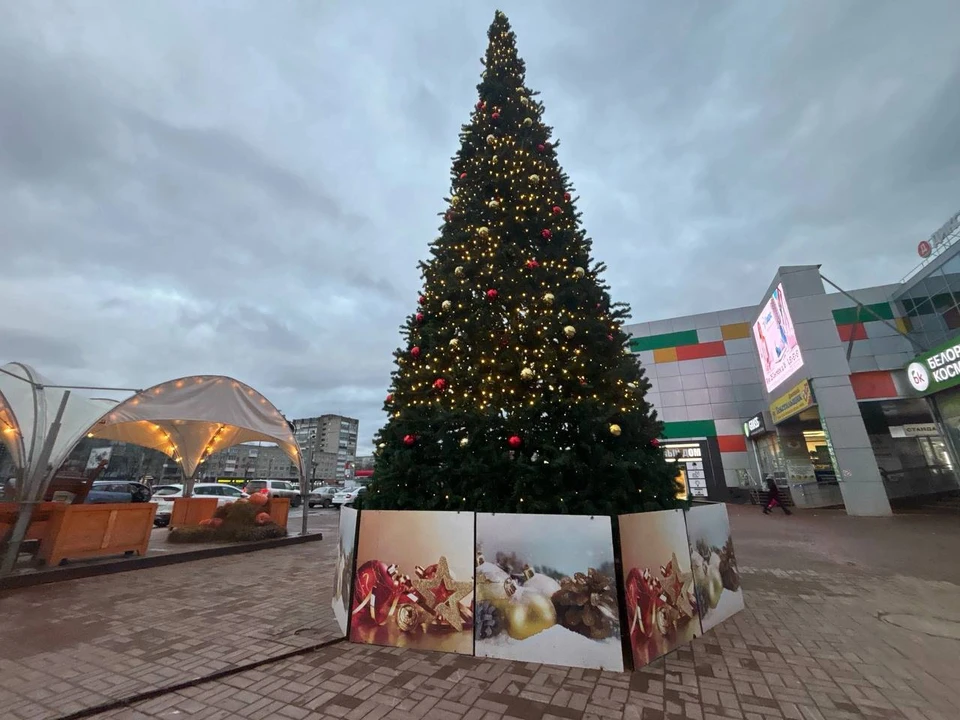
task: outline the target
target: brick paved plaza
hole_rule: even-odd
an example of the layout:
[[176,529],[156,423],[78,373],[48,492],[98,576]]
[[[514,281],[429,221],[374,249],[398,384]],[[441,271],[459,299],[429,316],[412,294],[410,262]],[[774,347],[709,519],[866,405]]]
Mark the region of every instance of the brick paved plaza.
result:
[[[956,635],[960,618],[960,524],[956,515],[909,515],[886,519],[854,519],[835,512],[764,518],[755,507],[731,507],[731,520],[742,572],[748,610],[663,661],[631,674],[604,673],[336,643],[311,652],[88,717],[109,720],[160,718],[349,718],[408,718],[488,720],[577,718],[795,720],[856,719],[954,720],[960,713],[960,640],[935,635]],[[336,638],[337,629],[328,605],[335,540],[288,548],[31,588],[0,595],[0,715],[4,718],[58,718],[158,688],[166,688]],[[337,516],[330,512],[319,524],[332,531]]]

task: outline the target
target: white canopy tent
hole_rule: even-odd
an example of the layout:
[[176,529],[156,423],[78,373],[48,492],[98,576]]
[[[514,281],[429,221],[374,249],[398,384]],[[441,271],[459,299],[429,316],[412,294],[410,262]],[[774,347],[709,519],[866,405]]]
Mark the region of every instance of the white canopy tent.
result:
[[91,425],[118,402],[114,400],[92,399],[71,393],[67,398],[58,433],[54,439],[49,456],[44,464],[41,450],[48,437],[57,412],[68,391],[60,387],[51,387],[51,383],[30,366],[20,363],[9,363],[0,369],[0,437],[11,454],[18,476],[19,494],[22,499],[39,498],[56,472]]
[[[12,571],[32,514],[33,503],[40,501],[54,475],[84,435],[115,440],[158,450],[175,459],[187,481],[186,495],[190,495],[197,468],[210,454],[236,444],[254,441],[275,442],[298,468],[302,491],[306,492],[306,476],[293,430],[278,409],[256,390],[236,380],[221,376],[199,376],[178,379],[138,392],[124,401],[92,399],[71,393],[71,387],[53,385],[30,367],[21,363],[11,363],[0,368],[0,439],[10,452],[17,469],[16,499],[22,504],[0,565],[0,577]],[[301,521],[306,534],[307,513]]]
[[181,378],[149,388],[118,404],[90,426],[88,435],[135,444],[164,452],[178,463],[185,478],[192,480],[200,463],[213,453],[237,444],[258,441],[276,443],[297,467],[303,479],[304,468],[297,443],[289,423],[274,405],[256,390],[232,378],[221,376],[199,376]]

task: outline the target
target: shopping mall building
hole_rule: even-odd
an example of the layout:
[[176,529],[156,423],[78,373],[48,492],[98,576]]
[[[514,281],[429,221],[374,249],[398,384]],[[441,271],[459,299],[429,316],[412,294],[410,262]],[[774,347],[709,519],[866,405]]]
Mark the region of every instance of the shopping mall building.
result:
[[756,305],[630,325],[631,349],[642,364],[652,385],[649,397],[665,426],[663,446],[669,460],[675,461],[691,495],[718,500],[745,499],[770,474],[798,507],[844,506],[850,515],[879,516],[891,514],[891,505],[957,494],[960,463],[960,242],[960,213],[917,249],[924,262],[908,279],[896,284],[852,290],[833,285],[815,265],[780,267]]

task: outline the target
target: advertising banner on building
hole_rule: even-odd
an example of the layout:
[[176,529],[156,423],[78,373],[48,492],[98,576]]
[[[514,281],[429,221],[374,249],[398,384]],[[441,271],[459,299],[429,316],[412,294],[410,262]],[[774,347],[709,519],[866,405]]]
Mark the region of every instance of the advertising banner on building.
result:
[[777,424],[809,408],[813,407],[816,403],[812,388],[808,380],[805,379],[793,387],[789,391],[772,402],[770,406],[770,412],[773,422]]
[[753,327],[754,338],[758,351],[767,392],[772,392],[803,366],[803,360],[796,336],[793,322],[787,304],[782,284],[778,284]]
[[960,337],[915,358],[907,367],[907,374],[910,385],[917,392],[925,395],[935,393],[948,388],[960,385]]

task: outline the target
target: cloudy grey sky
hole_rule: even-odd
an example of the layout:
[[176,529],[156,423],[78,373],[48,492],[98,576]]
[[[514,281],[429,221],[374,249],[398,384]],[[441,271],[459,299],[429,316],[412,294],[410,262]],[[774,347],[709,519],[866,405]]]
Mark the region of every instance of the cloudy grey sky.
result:
[[[192,372],[230,374],[259,388],[290,417],[340,411],[360,418],[363,446],[378,426],[399,325],[419,294],[416,264],[435,235],[459,127],[470,115],[494,2],[419,0],[416,4],[306,0],[263,2],[235,0],[21,0],[0,3],[0,362],[23,360],[57,381],[141,387]],[[758,302],[779,264],[824,263],[824,273],[850,288],[896,281],[916,263],[915,245],[960,208],[960,4],[954,0],[891,2],[830,0],[683,2],[504,0],[529,72],[562,145],[560,158],[582,197],[581,208],[598,258],[607,261],[614,298],[632,303],[635,322]]]

